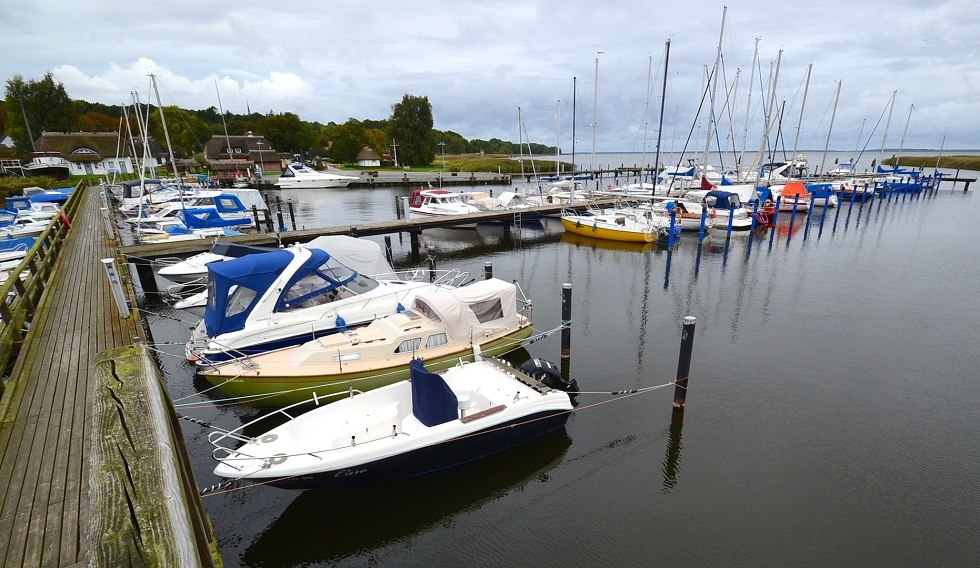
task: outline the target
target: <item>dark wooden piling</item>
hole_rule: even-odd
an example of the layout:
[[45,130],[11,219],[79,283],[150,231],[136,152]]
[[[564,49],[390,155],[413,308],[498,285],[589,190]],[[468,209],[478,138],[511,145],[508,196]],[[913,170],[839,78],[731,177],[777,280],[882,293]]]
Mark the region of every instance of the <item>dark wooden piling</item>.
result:
[[484,262],[484,278],[489,279],[493,278],[493,269],[492,262]]
[[695,316],[684,316],[680,350],[677,372],[675,382],[675,389],[673,403],[673,407],[677,409],[683,409],[685,405],[693,346],[696,321]]
[[261,232],[261,224],[258,210],[257,205],[253,204],[252,207],[252,213],[254,221],[255,229],[257,232]]
[[294,209],[294,205],[292,200],[288,200],[287,203],[289,216],[291,221],[291,225],[293,230],[297,230]]
[[391,238],[388,234],[384,236],[385,250],[386,258],[389,264],[393,264],[392,243]]
[[429,255],[428,260],[429,281],[434,282],[436,278],[435,274],[436,270],[435,258]]
[[565,283],[562,285],[561,322],[562,327],[561,340],[561,358],[566,359],[570,357],[571,319],[571,313],[572,283]]

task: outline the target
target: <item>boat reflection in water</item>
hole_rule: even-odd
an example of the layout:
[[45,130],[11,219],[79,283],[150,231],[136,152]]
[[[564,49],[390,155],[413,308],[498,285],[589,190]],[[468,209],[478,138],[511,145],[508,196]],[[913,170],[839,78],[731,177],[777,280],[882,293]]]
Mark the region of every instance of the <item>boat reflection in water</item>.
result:
[[427,476],[400,482],[355,487],[341,491],[304,491],[243,552],[243,565],[267,565],[269,558],[284,566],[330,564],[356,558],[362,560],[395,543],[407,546],[414,539],[423,537],[435,524],[454,524],[454,519],[481,508],[509,494],[522,492],[530,502],[543,492],[550,481],[550,471],[561,462],[571,443],[565,427],[492,457]]

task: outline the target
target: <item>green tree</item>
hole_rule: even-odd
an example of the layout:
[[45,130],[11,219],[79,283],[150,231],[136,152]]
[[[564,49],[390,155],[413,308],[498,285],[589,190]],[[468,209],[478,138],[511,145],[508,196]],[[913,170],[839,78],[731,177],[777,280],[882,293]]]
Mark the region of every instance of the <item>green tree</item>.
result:
[[300,120],[296,114],[288,113],[275,114],[271,113],[263,117],[256,134],[261,133],[272,145],[279,152],[285,152],[293,154],[301,154],[314,148],[317,138],[315,130],[307,123]]
[[436,143],[433,139],[432,134],[433,121],[432,114],[432,108],[427,97],[418,97],[406,94],[401,102],[392,106],[392,114],[390,120],[390,133],[393,144],[397,144],[397,154],[399,165],[416,166],[426,166],[431,164],[436,152]]
[[[164,109],[166,124],[174,154],[178,157],[188,157],[201,151],[212,135],[208,124],[193,114],[175,106],[169,106]],[[150,135],[163,145],[167,142],[162,126],[162,121],[159,108],[150,117]]]
[[349,118],[343,125],[332,125],[324,128],[324,133],[328,138],[330,146],[327,155],[333,161],[339,163],[347,163],[354,162],[358,153],[368,144],[368,138],[361,122],[353,118]]
[[69,132],[77,129],[77,123],[71,100],[61,83],[55,83],[52,75],[49,71],[41,81],[33,81],[25,82],[22,76],[16,75],[7,81],[5,99],[14,112],[8,112],[8,129],[18,151],[25,158],[33,149],[34,140],[44,131]]
[[463,154],[467,152],[467,140],[459,134],[452,131],[442,131],[434,130],[433,135],[436,140],[437,146],[440,141],[446,144],[440,150],[447,154]]

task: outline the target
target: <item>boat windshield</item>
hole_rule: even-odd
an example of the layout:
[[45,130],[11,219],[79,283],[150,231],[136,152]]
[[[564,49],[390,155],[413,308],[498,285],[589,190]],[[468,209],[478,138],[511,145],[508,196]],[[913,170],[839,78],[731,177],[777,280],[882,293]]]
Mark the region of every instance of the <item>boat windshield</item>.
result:
[[288,311],[316,306],[365,293],[379,286],[378,282],[368,277],[359,274],[337,261],[333,257],[329,257],[326,261],[317,267],[307,272],[288,286],[281,297],[278,311]]

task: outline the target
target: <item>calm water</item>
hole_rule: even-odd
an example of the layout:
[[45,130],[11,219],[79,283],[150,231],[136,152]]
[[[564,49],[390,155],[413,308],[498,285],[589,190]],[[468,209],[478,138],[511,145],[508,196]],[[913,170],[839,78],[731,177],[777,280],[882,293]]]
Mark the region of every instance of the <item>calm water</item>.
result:
[[[499,227],[425,233],[424,243],[441,268],[459,268],[480,276],[485,262],[492,261],[495,277],[517,280],[534,303],[535,326],[543,331],[559,326],[561,283],[573,284],[572,373],[584,391],[608,391],[664,384],[675,377],[682,316],[698,317],[687,407],[681,416],[671,412],[672,388],[630,397],[583,393],[565,430],[504,455],[426,479],[341,492],[295,492],[257,486],[204,497],[227,566],[693,565],[698,566],[975,566],[980,553],[980,393],[978,356],[980,197],[947,187],[935,195],[828,211],[825,219],[782,216],[776,230],[758,237],[712,238],[699,249],[696,236],[686,233],[672,255],[657,247],[632,247],[566,236],[556,220],[506,233]],[[230,429],[257,415],[253,410],[209,404],[219,398],[194,395],[207,384],[193,379],[192,368],[179,355],[192,322],[153,297],[146,298],[149,317],[170,392],[181,413]],[[393,218],[399,189],[348,189],[295,195],[298,226],[330,226]],[[205,429],[188,421],[183,427],[200,487],[216,483]],[[527,354],[559,361],[559,336],[528,345]],[[425,264],[394,236],[397,266]]]

